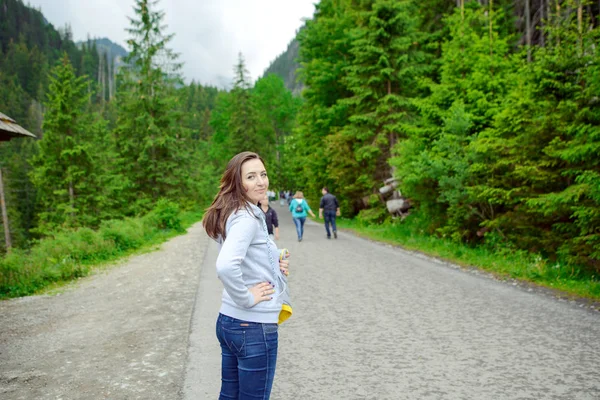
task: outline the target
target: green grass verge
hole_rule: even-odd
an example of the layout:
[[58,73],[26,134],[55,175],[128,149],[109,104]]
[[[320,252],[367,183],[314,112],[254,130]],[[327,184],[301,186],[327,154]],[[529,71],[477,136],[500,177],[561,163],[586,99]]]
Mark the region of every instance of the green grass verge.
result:
[[184,233],[187,228],[202,218],[202,212],[180,212],[176,204],[166,201],[159,201],[155,209],[143,217],[104,221],[97,230],[86,228],[60,232],[41,240],[28,250],[16,249],[0,260],[0,299],[30,295],[49,288],[55,288],[73,280],[90,274],[99,267],[131,255],[149,251],[159,244],[174,236]]
[[511,278],[529,282],[560,291],[567,295],[596,300],[600,300],[600,277],[584,273],[582,269],[576,266],[564,265],[544,259],[538,255],[516,250],[504,249],[500,250],[483,247],[471,247],[464,244],[424,233],[418,226],[418,220],[410,222],[410,217],[403,222],[397,221],[374,225],[365,224],[353,219],[338,218],[337,223],[340,228],[350,230],[360,236],[398,246],[410,250],[418,251],[431,256],[449,261],[462,266],[479,268],[502,278]]

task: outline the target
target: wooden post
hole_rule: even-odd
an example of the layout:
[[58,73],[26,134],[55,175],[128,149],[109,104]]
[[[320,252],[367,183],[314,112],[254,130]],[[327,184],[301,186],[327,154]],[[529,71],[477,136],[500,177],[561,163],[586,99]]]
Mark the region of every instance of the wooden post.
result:
[[9,228],[7,211],[6,208],[3,185],[2,171],[0,168],[0,206],[5,234],[6,249],[7,253],[10,252],[12,246]]

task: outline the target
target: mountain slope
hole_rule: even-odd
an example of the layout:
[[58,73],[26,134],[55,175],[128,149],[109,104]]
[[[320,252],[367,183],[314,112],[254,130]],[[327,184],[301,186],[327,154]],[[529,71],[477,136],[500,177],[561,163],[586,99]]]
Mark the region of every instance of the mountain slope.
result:
[[264,72],[263,76],[267,76],[269,74],[275,74],[281,77],[284,81],[286,86],[293,94],[298,95],[300,94],[304,86],[298,79],[297,72],[300,66],[297,60],[299,53],[299,42],[294,38],[289,44],[286,51],[277,57]]

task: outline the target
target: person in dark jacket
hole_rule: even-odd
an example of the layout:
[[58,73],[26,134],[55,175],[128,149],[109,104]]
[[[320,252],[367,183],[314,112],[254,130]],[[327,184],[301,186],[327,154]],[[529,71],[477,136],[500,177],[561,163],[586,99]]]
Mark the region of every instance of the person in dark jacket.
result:
[[337,239],[336,216],[340,216],[340,210],[338,201],[336,197],[330,193],[327,187],[322,187],[322,193],[323,195],[320,201],[319,218],[324,218],[324,223],[327,235],[327,239],[331,239],[331,234],[329,226],[330,224],[333,233],[333,237]]
[[269,199],[266,195],[260,202],[260,207],[265,214],[266,219],[266,223],[269,236],[274,240],[279,240],[279,230],[278,217],[276,211],[270,207],[269,203]]

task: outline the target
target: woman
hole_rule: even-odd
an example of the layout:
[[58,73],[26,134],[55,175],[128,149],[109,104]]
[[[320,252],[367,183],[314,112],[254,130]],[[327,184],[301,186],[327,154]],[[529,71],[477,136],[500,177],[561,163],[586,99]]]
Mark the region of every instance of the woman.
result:
[[296,228],[299,242],[302,241],[304,229],[303,228],[306,220],[307,214],[309,212],[314,219],[315,215],[308,205],[301,191],[297,191],[294,195],[292,200],[289,206]]
[[218,276],[224,286],[220,311],[216,326],[216,333],[222,349],[222,385],[219,399],[269,399],[274,377],[277,356],[278,338],[278,322],[287,286],[285,281],[288,271],[288,260],[279,261],[279,251],[268,236],[264,214],[257,205],[267,192],[269,181],[263,160],[256,153],[244,152],[236,155],[230,160],[222,177],[219,191],[212,204],[207,210],[203,219],[203,225],[208,235],[221,245],[216,264]]

